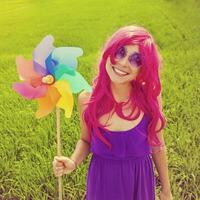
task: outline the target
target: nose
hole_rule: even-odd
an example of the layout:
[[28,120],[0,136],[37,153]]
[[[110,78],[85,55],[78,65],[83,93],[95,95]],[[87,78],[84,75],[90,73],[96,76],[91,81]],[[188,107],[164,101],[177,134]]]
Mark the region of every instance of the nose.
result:
[[123,67],[128,67],[129,61],[128,62],[128,57],[127,56],[123,58],[118,61],[119,64]]

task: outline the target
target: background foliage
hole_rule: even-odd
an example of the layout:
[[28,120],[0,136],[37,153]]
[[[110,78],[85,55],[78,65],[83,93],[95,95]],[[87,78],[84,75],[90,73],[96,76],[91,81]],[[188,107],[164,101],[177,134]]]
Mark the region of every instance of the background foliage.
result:
[[[196,0],[123,0],[95,0],[69,0],[48,1],[30,0],[16,0],[10,1],[0,0],[0,7],[0,136],[0,199],[57,199],[57,179],[53,176],[52,167],[53,158],[56,154],[55,121],[55,112],[40,120],[36,120],[34,114],[37,107],[36,102],[24,100],[11,89],[12,83],[19,80],[16,70],[15,57],[20,54],[29,59],[36,44],[47,34],[52,34],[55,38],[55,46],[79,46],[84,49],[84,54],[79,60],[79,65],[78,69],[90,84],[95,74],[97,61],[100,50],[108,37],[121,26],[136,24],[146,27],[154,36],[164,60],[164,65],[161,76],[163,105],[163,110],[168,122],[164,132],[168,150],[170,180],[174,200],[195,200],[200,199],[200,162],[199,155],[200,149],[199,142],[200,125],[198,121],[200,114],[200,83],[199,78],[200,72],[199,68],[200,42],[200,2]],[[64,181],[65,199],[79,200],[84,194],[86,183],[86,175],[90,156],[82,163],[74,173],[65,176]],[[80,134],[79,119],[77,108],[77,96],[75,96],[75,105],[73,114],[71,119],[66,120],[62,112],[62,133],[63,155],[70,156],[74,150],[75,146]],[[157,194],[160,189],[159,180],[157,176]]]

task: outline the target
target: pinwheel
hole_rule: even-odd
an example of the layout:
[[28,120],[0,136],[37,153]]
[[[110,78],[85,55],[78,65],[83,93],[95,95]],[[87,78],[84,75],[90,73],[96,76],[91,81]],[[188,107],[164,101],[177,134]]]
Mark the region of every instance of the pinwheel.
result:
[[77,93],[84,89],[87,91],[92,91],[90,86],[81,75],[81,74],[76,71],[77,63],[77,57],[83,54],[82,49],[77,47],[63,47],[55,48],[53,45],[54,40],[52,36],[48,34],[35,49],[33,53],[33,61],[26,60],[21,56],[16,57],[17,70],[23,82],[14,84],[13,89],[22,96],[27,99],[36,99],[39,104],[39,108],[36,113],[36,117],[39,118],[45,116],[51,112],[56,106],[65,110],[65,117],[70,118],[71,116],[74,102],[72,93]]
[[[78,47],[59,47],[57,48],[53,46],[54,38],[50,35],[46,35],[33,51],[32,60],[27,60],[21,56],[17,56],[16,60],[17,70],[20,78],[22,82],[12,84],[15,91],[26,99],[30,100],[34,100],[38,101],[39,106],[35,117],[40,118],[45,116],[51,113],[56,107],[57,134],[57,153],[59,157],[61,154],[60,129],[60,112],[59,108],[64,109],[66,118],[70,118],[72,113],[74,102],[73,97],[73,93],[78,93],[83,89],[89,92],[92,90],[89,84],[85,80],[81,74],[76,70],[77,66],[77,57],[81,56],[83,53],[82,49]],[[61,177],[57,177],[59,178],[59,199],[62,199],[61,181]]]

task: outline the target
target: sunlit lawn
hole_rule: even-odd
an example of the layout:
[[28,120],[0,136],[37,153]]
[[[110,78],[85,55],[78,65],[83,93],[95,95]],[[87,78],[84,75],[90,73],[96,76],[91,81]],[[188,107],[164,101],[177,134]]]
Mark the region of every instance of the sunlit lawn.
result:
[[[16,70],[15,57],[20,54],[30,59],[34,48],[45,35],[52,34],[55,39],[55,46],[79,46],[84,49],[84,54],[79,60],[78,70],[87,80],[90,84],[95,74],[95,69],[98,58],[99,52],[107,38],[121,26],[132,24],[138,24],[146,27],[153,35],[157,42],[164,61],[164,67],[161,75],[163,104],[163,111],[166,116],[168,124],[164,131],[165,139],[168,150],[170,181],[174,200],[195,200],[200,199],[200,161],[199,157],[200,147],[200,125],[199,121],[200,109],[200,83],[199,78],[200,56],[200,1],[190,0],[183,1],[177,0],[157,0],[135,1],[131,0],[99,1],[86,0],[56,1],[16,1],[0,1],[0,8],[0,124],[0,158],[0,199],[57,199],[57,180],[52,173],[52,161],[56,153],[55,123],[55,112],[45,118],[37,120],[34,114],[37,108],[36,102],[25,100],[11,89],[12,83],[19,80]],[[80,200],[86,189],[86,173],[91,155],[74,172],[64,177],[64,183],[65,199],[71,199]],[[66,121],[62,112],[62,143],[63,155],[70,156],[74,150],[75,146],[80,134],[79,119],[77,108],[77,95],[75,95],[75,104],[72,117]],[[159,193],[160,187],[157,174],[157,193]]]

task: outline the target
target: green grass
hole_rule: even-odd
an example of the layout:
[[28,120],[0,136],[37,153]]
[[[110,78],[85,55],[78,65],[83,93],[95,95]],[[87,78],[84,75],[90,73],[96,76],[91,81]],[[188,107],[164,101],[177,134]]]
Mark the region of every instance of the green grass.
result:
[[[196,0],[157,0],[135,1],[131,0],[99,1],[86,0],[56,1],[33,1],[14,0],[12,1],[0,1],[0,124],[0,199],[57,199],[57,181],[52,172],[52,161],[56,153],[55,123],[55,112],[40,120],[36,120],[34,114],[37,107],[36,102],[24,100],[11,89],[12,83],[19,80],[16,70],[15,57],[20,54],[30,59],[35,46],[46,34],[52,34],[55,38],[55,46],[79,46],[83,48],[85,54],[80,58],[78,70],[91,83],[94,75],[99,52],[108,36],[122,26],[132,24],[138,24],[146,27],[155,37],[164,60],[164,67],[161,75],[163,103],[163,110],[168,121],[167,126],[164,131],[168,152],[170,181],[174,200],[195,200],[200,199],[200,161],[199,157],[200,147],[200,139],[199,135],[200,125],[198,121],[200,113],[200,83],[199,79],[200,53],[199,45],[200,41],[200,3]],[[73,152],[80,134],[79,119],[77,108],[77,96],[75,96],[75,105],[72,117],[66,120],[62,112],[62,135],[63,155],[70,156]],[[75,172],[64,177],[64,183],[65,199],[72,199],[79,200],[83,196],[86,186],[86,174],[90,158],[90,155]],[[160,189],[158,181],[157,194]]]

